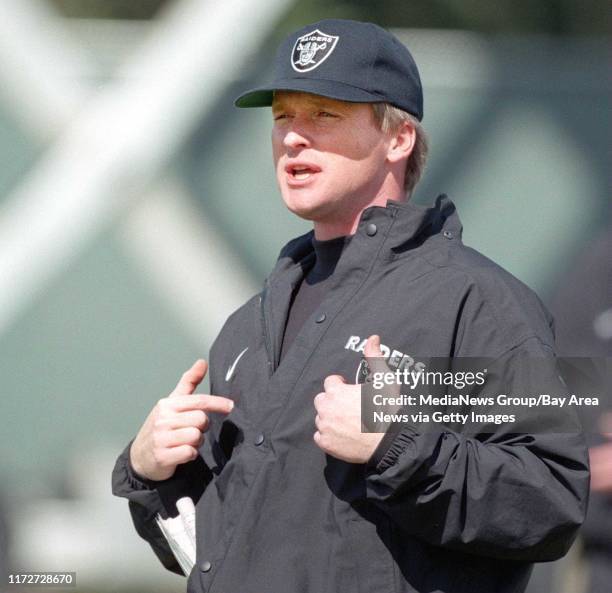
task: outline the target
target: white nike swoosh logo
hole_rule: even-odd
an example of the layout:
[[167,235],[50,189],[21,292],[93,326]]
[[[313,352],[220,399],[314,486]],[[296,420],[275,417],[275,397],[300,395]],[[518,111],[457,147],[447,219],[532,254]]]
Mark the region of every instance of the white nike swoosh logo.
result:
[[236,358],[233,363],[229,368],[226,374],[225,378],[226,382],[229,382],[233,376],[236,367],[238,363],[241,358],[246,352],[249,348],[247,346]]

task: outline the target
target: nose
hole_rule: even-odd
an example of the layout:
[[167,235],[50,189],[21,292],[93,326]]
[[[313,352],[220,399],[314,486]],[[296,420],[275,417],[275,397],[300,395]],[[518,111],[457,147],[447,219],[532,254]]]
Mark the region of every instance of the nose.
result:
[[283,139],[283,143],[286,148],[302,148],[310,146],[310,142],[307,136],[304,131],[294,125],[290,129],[286,130],[286,132]]

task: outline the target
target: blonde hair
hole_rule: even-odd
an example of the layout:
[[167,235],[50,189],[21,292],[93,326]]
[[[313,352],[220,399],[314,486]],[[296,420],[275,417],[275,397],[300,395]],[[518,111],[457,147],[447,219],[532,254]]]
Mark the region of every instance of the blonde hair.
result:
[[429,147],[426,134],[419,120],[412,115],[388,103],[372,103],[375,119],[381,130],[385,133],[398,131],[406,122],[414,128],[416,136],[413,149],[407,161],[404,182],[404,189],[409,196],[420,179],[424,170],[427,159]]

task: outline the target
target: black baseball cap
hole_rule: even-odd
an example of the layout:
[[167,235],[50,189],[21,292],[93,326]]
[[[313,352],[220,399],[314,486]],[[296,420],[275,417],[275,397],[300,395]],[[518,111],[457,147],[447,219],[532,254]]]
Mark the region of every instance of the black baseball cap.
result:
[[420,121],[423,116],[423,93],[418,69],[410,52],[395,36],[375,24],[342,19],[326,19],[307,26],[289,35],[280,46],[276,54],[274,79],[270,84],[247,91],[235,100],[235,106],[244,108],[271,106],[274,90],[301,91],[350,102],[366,103],[387,102],[413,115]]

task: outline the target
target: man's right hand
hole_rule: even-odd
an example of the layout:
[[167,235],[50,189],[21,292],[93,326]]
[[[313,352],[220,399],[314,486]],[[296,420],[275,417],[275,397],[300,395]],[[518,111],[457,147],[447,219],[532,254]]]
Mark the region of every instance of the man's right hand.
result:
[[207,373],[208,365],[205,360],[200,359],[188,370],[183,374],[176,387],[168,397],[159,400],[147,418],[133,442],[130,451],[130,462],[135,472],[145,478],[156,481],[168,479],[174,474],[177,466],[195,459],[209,424],[207,412],[214,412],[228,414],[234,405],[232,400],[221,396],[194,394],[195,390]]

